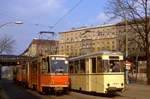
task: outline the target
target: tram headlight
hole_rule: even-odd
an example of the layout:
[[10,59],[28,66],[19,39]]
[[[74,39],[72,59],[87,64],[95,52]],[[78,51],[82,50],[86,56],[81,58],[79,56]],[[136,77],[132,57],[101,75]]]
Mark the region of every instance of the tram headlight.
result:
[[68,82],[67,81],[64,82],[67,86]]
[[121,83],[121,87],[122,86],[125,84]]
[[108,82],[107,86],[109,87],[110,85]]

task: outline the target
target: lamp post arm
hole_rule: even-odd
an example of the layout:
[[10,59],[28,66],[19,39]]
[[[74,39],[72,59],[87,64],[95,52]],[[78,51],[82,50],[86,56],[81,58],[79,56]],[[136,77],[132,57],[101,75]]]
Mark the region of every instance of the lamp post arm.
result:
[[9,24],[14,23],[12,22],[7,22],[7,23],[0,25],[0,29],[1,28],[6,25]]
[[16,21],[14,22],[8,22],[1,25],[0,24],[0,28],[4,27],[5,25],[12,24],[23,24],[23,22],[21,21]]

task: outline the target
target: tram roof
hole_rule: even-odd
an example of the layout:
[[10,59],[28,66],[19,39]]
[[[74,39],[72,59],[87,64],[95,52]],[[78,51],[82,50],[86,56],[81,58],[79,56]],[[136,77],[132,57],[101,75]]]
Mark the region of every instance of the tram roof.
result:
[[32,58],[31,61],[38,61],[40,59],[50,57],[57,57],[68,58],[68,55],[62,55],[58,54],[60,55],[48,55],[37,57]]
[[68,55],[62,55],[58,54],[60,55],[47,55],[42,57],[68,57]]
[[72,61],[70,60],[75,60],[82,59],[86,57],[93,57],[101,55],[111,55],[120,56],[121,55],[122,57],[123,53],[122,52],[116,51],[99,51],[97,52],[92,53],[84,55],[83,55],[76,57],[71,58],[68,60]]

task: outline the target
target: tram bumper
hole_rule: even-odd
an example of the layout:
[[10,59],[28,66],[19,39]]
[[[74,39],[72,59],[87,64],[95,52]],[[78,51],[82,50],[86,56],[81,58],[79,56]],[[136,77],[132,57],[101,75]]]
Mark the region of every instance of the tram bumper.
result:
[[115,92],[122,92],[123,90],[123,88],[112,87],[108,87],[107,90],[108,93],[112,92],[110,93]]
[[63,85],[65,86],[57,86],[53,87],[54,91],[57,92],[68,92],[69,88],[68,89],[68,85]]
[[59,90],[60,92],[63,91],[63,87],[55,87],[54,90],[58,92]]

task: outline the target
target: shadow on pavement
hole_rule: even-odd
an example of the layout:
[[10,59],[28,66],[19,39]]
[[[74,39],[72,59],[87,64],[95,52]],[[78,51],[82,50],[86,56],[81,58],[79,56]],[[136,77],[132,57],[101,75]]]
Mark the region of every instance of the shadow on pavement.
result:
[[8,99],[41,99],[41,98],[37,96],[32,94],[32,93],[27,92],[24,88],[16,86],[13,82],[14,81],[8,80],[0,80],[0,83],[3,90]]

